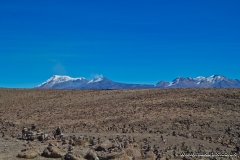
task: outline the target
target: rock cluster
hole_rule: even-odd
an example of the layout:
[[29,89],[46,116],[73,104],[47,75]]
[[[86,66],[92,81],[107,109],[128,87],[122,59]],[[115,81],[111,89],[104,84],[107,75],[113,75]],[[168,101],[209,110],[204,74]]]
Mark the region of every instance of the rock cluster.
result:
[[[34,135],[35,131],[24,131],[23,134],[33,133],[29,135],[21,135],[27,139],[22,138],[22,140],[28,140],[29,145],[31,141],[40,141],[43,143],[48,143],[48,146],[44,149],[42,153],[38,153],[40,152],[34,148],[28,148],[21,151],[18,155],[19,158],[23,158],[32,159],[38,156],[49,158],[61,158],[65,160],[106,160],[119,159],[128,160],[130,159],[135,160],[139,160],[143,159],[147,160],[180,159],[178,158],[187,159],[192,159],[188,157],[181,157],[179,153],[181,151],[187,153],[195,152],[191,148],[191,146],[186,145],[184,141],[180,146],[175,145],[167,147],[164,152],[160,147],[156,145],[152,145],[146,138],[142,139],[142,143],[137,142],[135,137],[124,135],[109,136],[111,138],[103,138],[92,136],[83,135],[77,136],[73,135],[69,136],[64,136],[59,126],[52,135],[48,134],[45,138],[39,138],[39,136],[45,135],[45,133],[41,134],[35,139],[31,138]],[[203,153],[207,151],[204,144],[199,144],[198,151]],[[240,141],[236,142],[236,147],[234,153],[239,155]],[[164,136],[161,135],[160,138],[163,144],[168,143]],[[175,136],[178,134],[174,133],[171,135]],[[218,149],[219,153],[222,150]]]
[[146,145],[139,147],[139,146],[134,137],[130,136],[122,135],[116,135],[115,137],[111,136],[111,137],[107,139],[103,139],[99,137],[89,136],[85,135],[75,136],[76,135],[68,136],[62,136],[64,135],[61,130],[59,126],[54,134],[50,135],[43,133],[40,134],[32,129],[24,128],[22,134],[21,140],[36,141],[47,142],[48,146],[45,148],[41,154],[36,149],[32,148],[28,148],[19,153],[18,156],[20,158],[24,158],[31,159],[40,156],[48,158],[62,158],[66,160],[78,160],[82,159],[93,160],[123,159],[141,159],[154,160],[157,158],[162,158],[163,156],[157,150],[156,146],[150,146],[146,141]]

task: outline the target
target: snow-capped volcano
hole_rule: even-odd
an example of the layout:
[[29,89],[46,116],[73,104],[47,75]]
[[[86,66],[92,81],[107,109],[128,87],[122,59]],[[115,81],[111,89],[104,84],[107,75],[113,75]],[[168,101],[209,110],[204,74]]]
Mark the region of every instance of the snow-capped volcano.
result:
[[101,75],[91,80],[87,80],[87,79],[82,77],[80,78],[72,78],[68,76],[63,76],[55,75],[49,79],[45,82],[37,86],[36,88],[61,89],[113,89],[140,88],[153,88],[153,85],[132,84],[129,84],[114,82],[106,78]]
[[195,78],[187,77],[188,78],[180,77],[179,77],[175,79],[171,82],[167,82],[161,81],[155,86],[158,88],[240,88],[240,81],[235,79],[229,79],[223,76],[219,75],[214,75],[207,77],[199,76]]

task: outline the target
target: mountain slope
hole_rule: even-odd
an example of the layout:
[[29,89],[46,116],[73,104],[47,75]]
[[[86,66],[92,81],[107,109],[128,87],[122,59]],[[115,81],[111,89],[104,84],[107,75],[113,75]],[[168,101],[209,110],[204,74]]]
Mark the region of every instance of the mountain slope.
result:
[[91,83],[89,82],[87,86],[86,85],[86,89],[129,89],[146,88],[151,88],[155,87],[152,85],[148,85],[134,84],[128,84],[116,82],[114,82],[106,78],[102,78],[101,80],[92,80],[95,82]]

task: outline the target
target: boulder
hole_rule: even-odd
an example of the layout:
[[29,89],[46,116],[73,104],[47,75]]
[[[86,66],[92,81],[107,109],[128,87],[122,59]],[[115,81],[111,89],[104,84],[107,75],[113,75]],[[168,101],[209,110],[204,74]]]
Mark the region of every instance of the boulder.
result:
[[44,139],[44,135],[40,135],[37,137],[39,141],[43,141]]
[[47,146],[49,147],[45,148],[42,154],[42,156],[49,158],[62,158],[63,156],[63,155],[59,148],[55,146]]
[[98,156],[97,156],[96,152],[95,152],[92,150],[90,150],[85,157],[87,160],[99,160]]
[[140,160],[138,159],[142,159],[142,157],[140,149],[131,147],[127,148],[122,151],[129,157],[133,157],[131,158],[135,157],[133,158]]
[[51,157],[51,153],[46,147],[41,155],[45,157]]
[[38,154],[39,154],[37,150],[33,149],[29,149],[31,150],[22,151],[24,152],[19,153],[17,157],[21,158],[32,159],[38,156]]
[[99,145],[96,149],[98,151],[103,151],[108,149],[112,147],[113,145],[111,141],[107,140],[105,141]]

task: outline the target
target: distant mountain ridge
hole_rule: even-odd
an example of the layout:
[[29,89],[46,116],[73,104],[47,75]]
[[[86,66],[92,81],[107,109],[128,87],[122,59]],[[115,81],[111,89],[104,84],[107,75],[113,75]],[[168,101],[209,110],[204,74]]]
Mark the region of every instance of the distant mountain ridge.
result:
[[49,79],[36,87],[34,88],[53,89],[133,89],[154,88],[240,88],[240,81],[236,79],[229,79],[224,76],[218,75],[213,75],[209,77],[205,77],[201,76],[194,78],[188,77],[186,78],[182,77],[178,77],[174,79],[174,80],[170,82],[162,81],[158,82],[156,85],[140,84],[129,84],[116,82],[112,81],[107,78],[100,76],[91,80],[87,80],[87,79],[83,77],[78,78],[74,78],[67,76],[63,76],[55,75]]
[[229,79],[224,76],[218,75],[213,75],[209,77],[198,76],[200,77],[194,78],[188,77],[186,78],[182,77],[178,77],[171,82],[167,82],[163,81],[158,82],[155,87],[160,88],[240,88],[240,81],[236,79]]

